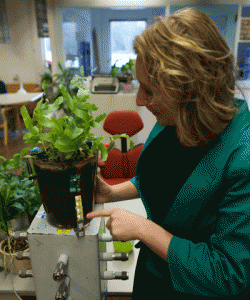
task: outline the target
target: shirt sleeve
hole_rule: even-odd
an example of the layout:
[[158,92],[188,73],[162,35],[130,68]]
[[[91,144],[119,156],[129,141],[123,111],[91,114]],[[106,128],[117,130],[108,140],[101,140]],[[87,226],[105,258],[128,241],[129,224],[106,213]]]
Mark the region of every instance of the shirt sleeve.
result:
[[170,274],[173,286],[176,291],[198,295],[214,297],[219,296],[234,296],[244,293],[249,290],[250,282],[250,176],[249,147],[239,147],[230,157],[227,171],[225,176],[226,192],[221,198],[218,204],[216,226],[214,232],[206,242],[197,243],[175,236],[171,240],[168,253],[168,258]]

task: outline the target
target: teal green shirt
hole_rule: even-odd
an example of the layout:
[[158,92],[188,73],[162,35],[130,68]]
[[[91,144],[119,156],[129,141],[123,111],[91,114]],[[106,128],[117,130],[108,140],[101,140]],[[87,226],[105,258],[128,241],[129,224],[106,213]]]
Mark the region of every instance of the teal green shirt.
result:
[[[158,299],[157,293],[169,292],[171,296],[180,296],[185,299],[197,299],[205,297],[236,297],[241,298],[250,297],[250,150],[250,115],[246,101],[235,99],[235,104],[240,108],[233,120],[220,136],[219,141],[204,154],[187,178],[165,213],[165,218],[159,221],[152,213],[155,205],[160,210],[164,209],[164,201],[168,201],[168,182],[166,174],[161,171],[162,164],[159,164],[159,173],[154,176],[166,176],[166,191],[159,199],[147,199],[147,195],[142,195],[140,187],[144,183],[140,181],[140,163],[141,155],[138,162],[135,176],[131,181],[137,188],[147,213],[148,218],[157,223],[174,235],[171,241],[168,252],[168,262],[161,259],[152,251],[144,245],[141,249],[137,265],[133,293],[133,299],[153,299]],[[149,145],[164,128],[156,123],[147,140],[142,152],[146,151]],[[177,159],[164,157],[164,149],[155,149],[156,159]],[[189,155],[185,158],[189,161]],[[158,188],[154,185],[153,190]]]

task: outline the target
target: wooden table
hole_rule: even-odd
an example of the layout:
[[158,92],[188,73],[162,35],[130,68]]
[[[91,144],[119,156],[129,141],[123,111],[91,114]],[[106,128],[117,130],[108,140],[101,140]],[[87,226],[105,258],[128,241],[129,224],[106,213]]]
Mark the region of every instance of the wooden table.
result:
[[16,117],[17,126],[19,133],[20,138],[22,135],[22,129],[20,115],[20,110],[21,106],[34,101],[38,100],[42,97],[43,93],[44,92],[40,92],[38,93],[32,93],[20,94],[16,93],[4,94],[0,94],[0,106],[8,106],[12,107],[15,111]]

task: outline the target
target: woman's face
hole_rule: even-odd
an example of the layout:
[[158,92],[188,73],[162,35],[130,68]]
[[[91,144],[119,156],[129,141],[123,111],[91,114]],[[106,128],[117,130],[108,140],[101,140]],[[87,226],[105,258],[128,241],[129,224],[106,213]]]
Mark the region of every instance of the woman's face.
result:
[[[150,85],[149,80],[146,69],[141,59],[137,56],[136,65],[136,76],[138,81],[140,85],[137,95],[136,102],[137,106],[145,106],[156,118],[159,125],[164,126],[175,126],[174,117],[176,114],[176,108],[173,104],[169,102],[166,96],[154,90],[154,86]],[[155,101],[153,105],[149,105],[153,98],[153,90],[155,94]],[[165,105],[162,104],[165,103]]]

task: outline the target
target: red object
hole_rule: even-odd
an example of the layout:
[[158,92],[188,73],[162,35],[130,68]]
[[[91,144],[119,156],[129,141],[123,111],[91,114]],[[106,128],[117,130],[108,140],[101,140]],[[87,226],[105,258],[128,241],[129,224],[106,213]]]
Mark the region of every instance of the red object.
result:
[[[113,185],[121,183],[129,180],[135,176],[136,165],[144,145],[143,143],[135,145],[133,149],[128,151],[127,148],[127,143],[129,143],[126,138],[121,138],[121,150],[114,148],[108,153],[108,160],[102,163],[99,158],[98,166],[101,170],[101,175],[108,184]],[[109,113],[105,119],[103,127],[105,131],[112,135],[117,135],[125,133],[129,136],[132,137],[143,129],[144,125],[142,120],[140,116],[137,112],[128,110],[120,110]],[[104,144],[107,148],[109,144]]]

